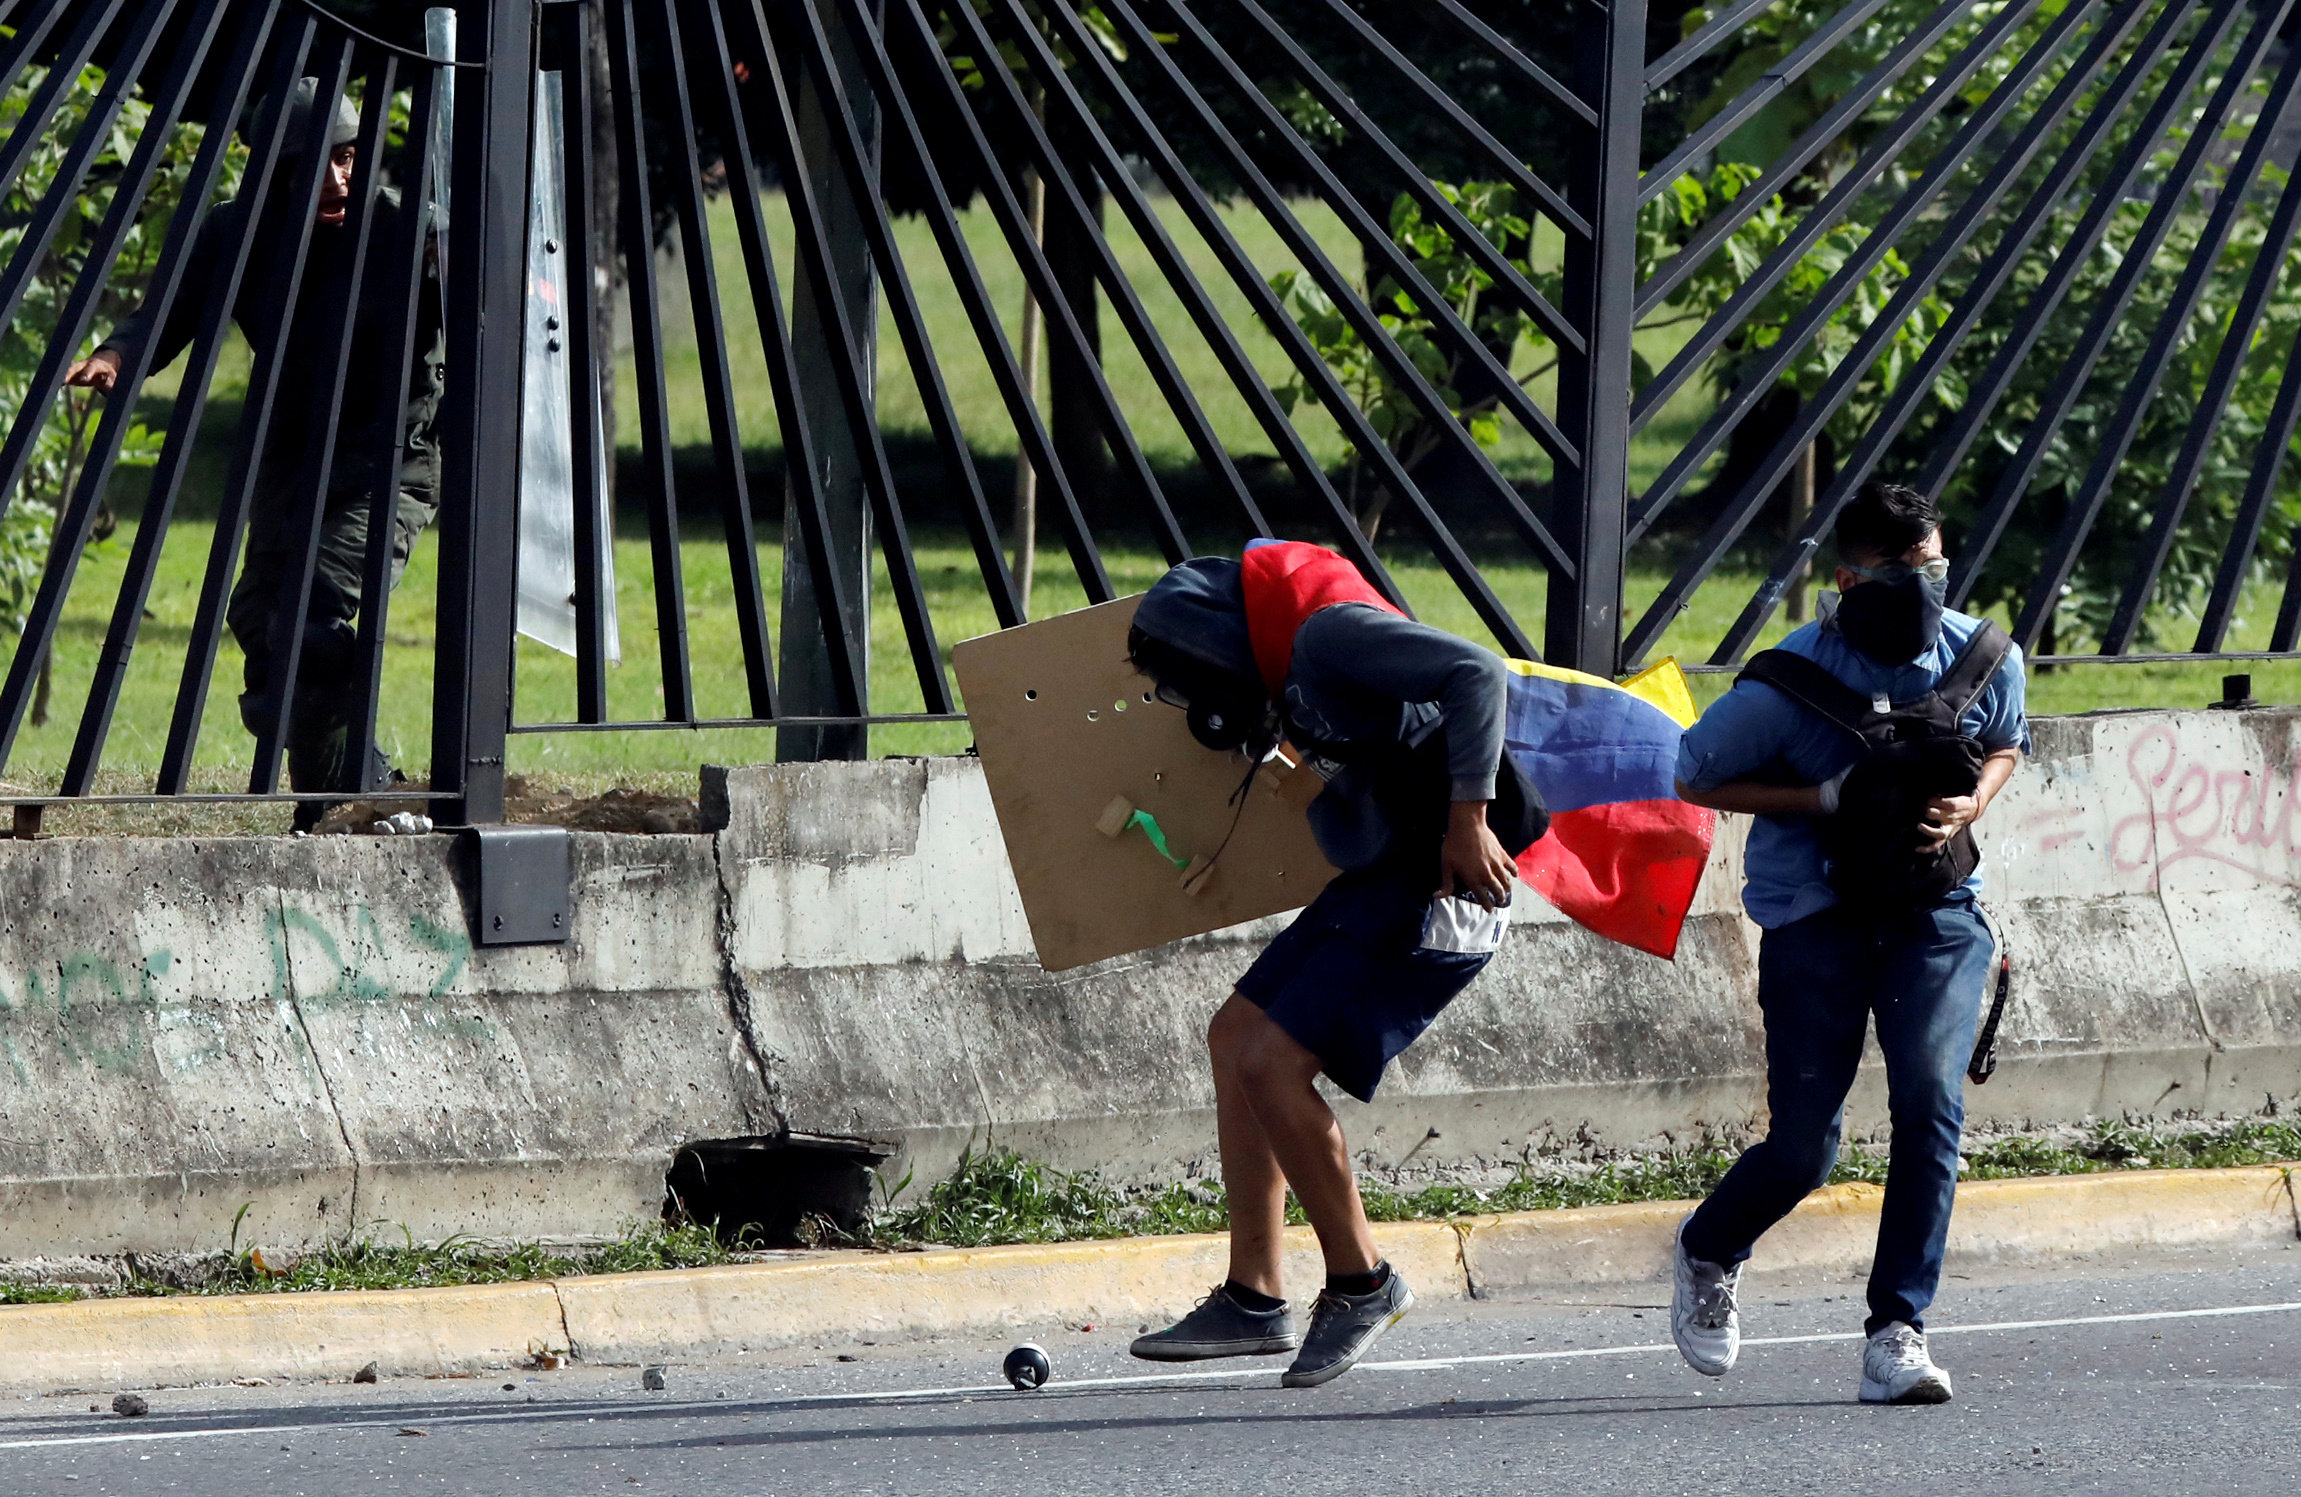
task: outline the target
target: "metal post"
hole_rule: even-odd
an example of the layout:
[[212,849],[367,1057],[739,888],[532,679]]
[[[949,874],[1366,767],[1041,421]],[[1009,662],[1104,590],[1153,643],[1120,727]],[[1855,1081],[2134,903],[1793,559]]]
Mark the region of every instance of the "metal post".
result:
[[[834,566],[844,572],[849,635],[862,649],[858,673],[868,691],[873,539],[859,434],[849,424],[834,371],[828,312],[818,302],[811,277],[796,275],[792,297],[792,343],[797,386],[812,432]],[[857,376],[875,399],[878,283],[862,223],[871,208],[857,201],[835,153],[831,134],[837,125],[812,69],[804,69],[793,101],[798,150],[821,210],[832,253],[830,270],[856,336]],[[796,499],[787,495],[779,670],[782,714],[791,716],[836,715],[842,712],[812,575],[800,545]],[[830,54],[866,148],[868,169],[875,182],[880,160],[880,111],[846,25],[829,25]],[[867,758],[868,727],[857,725],[784,728],[778,732],[778,760],[784,762]],[[883,10],[878,0],[862,0],[876,27]]]
[[451,220],[445,274],[448,371],[441,434],[440,572],[432,754],[433,817],[446,825],[502,821],[507,731],[511,713],[515,589],[505,584],[515,571],[519,446],[501,435],[520,429],[530,115],[536,26],[533,0],[485,0],[462,11],[459,57],[485,65],[460,77],[457,89]]
[[1581,455],[1579,467],[1559,467],[1552,530],[1577,570],[1571,580],[1553,574],[1547,593],[1546,650],[1550,662],[1607,677],[1619,666],[1631,383],[1631,337],[1635,323],[1635,243],[1642,118],[1646,0],[1615,0],[1604,10],[1582,6],[1576,70],[1598,115],[1593,149],[1575,153],[1568,198],[1592,227],[1589,237],[1568,234],[1564,262],[1564,308],[1587,335],[1587,354],[1561,349],[1558,423]]

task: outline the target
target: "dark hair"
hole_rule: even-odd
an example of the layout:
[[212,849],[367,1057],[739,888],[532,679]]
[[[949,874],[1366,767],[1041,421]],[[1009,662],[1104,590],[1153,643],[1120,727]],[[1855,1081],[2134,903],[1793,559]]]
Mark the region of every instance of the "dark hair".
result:
[[1920,543],[1940,525],[1939,510],[1931,498],[1905,485],[1873,481],[1865,484],[1840,513],[1835,524],[1837,551],[1842,559],[1866,557],[1889,559],[1898,557]]

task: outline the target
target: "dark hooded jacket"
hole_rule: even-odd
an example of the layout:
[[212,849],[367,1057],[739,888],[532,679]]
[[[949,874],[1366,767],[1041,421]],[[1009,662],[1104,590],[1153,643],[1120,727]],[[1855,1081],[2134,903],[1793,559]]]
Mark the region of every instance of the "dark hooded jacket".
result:
[[[1330,780],[1307,813],[1322,851],[1339,869],[1359,869],[1400,857],[1435,856],[1435,845],[1401,847],[1407,831],[1442,830],[1447,801],[1493,801],[1503,747],[1505,666],[1493,653],[1439,629],[1364,604],[1344,603],[1315,611],[1299,630],[1279,709],[1288,738],[1316,758]],[[1170,570],[1144,597],[1133,620],[1137,629],[1216,668],[1251,682],[1260,680],[1249,636],[1239,563],[1226,558],[1194,558]]]

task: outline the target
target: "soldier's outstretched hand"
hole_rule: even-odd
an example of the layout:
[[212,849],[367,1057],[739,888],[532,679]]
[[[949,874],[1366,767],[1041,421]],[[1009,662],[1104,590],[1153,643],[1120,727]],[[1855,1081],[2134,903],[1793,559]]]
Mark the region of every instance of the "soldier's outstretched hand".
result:
[[86,358],[76,361],[66,371],[63,382],[68,386],[79,386],[91,388],[103,394],[109,394],[114,388],[120,369],[120,357],[110,350],[100,348]]

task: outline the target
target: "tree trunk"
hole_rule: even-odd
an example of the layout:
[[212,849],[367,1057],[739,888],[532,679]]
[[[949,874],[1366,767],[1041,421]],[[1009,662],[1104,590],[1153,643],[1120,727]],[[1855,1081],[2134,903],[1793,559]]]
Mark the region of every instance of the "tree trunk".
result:
[[[1012,518],[1012,568],[1015,584],[1028,617],[1035,576],[1037,472],[1026,453],[1017,450]],[[1043,310],[1026,285],[1022,311],[1018,356],[1023,385],[1035,402],[1038,393],[1044,318]],[[1043,245],[1046,239],[1045,182],[1036,171],[1025,173],[1024,190],[1032,237]]]

